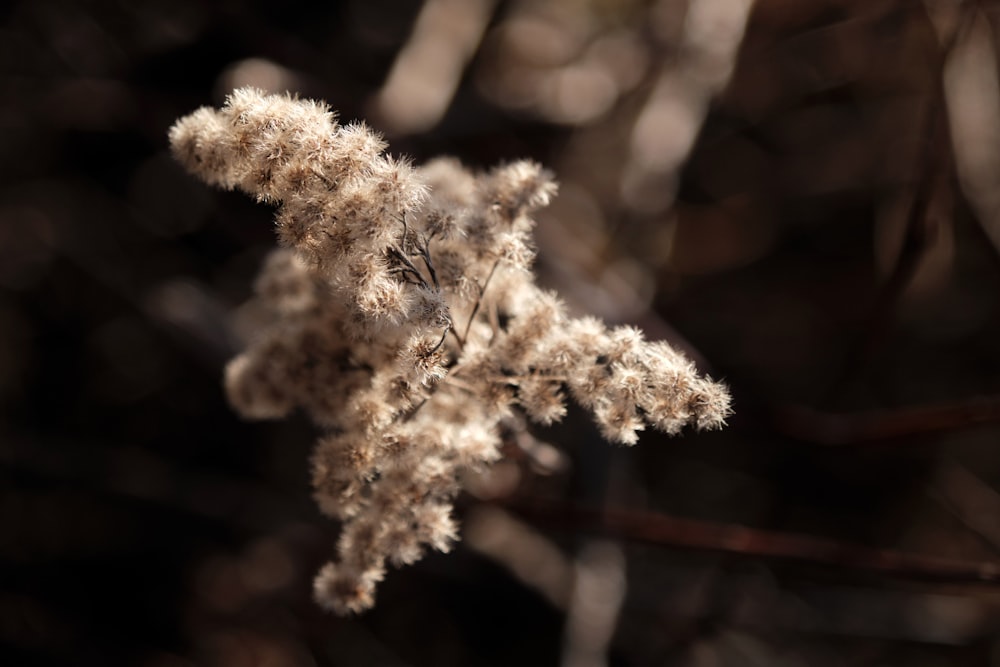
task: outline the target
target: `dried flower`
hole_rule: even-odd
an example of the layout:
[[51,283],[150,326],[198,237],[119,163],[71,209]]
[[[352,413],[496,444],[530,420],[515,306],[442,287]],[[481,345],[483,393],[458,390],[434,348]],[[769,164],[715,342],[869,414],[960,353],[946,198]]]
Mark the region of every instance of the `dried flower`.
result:
[[592,413],[607,439],[630,446],[647,425],[672,434],[689,424],[701,429],[720,428],[730,410],[725,387],[699,376],[690,361],[664,343],[650,343],[634,328],[610,329],[594,318],[572,319],[557,296],[536,287],[531,271],[533,211],[546,205],[557,189],[549,173],[530,161],[517,162],[475,175],[448,158],[419,167],[385,156],[383,140],[361,124],[339,126],[326,105],[242,88],[232,93],[222,110],[201,109],[179,120],[169,131],[174,154],[187,169],[210,184],[240,189],[262,201],[277,202],[277,235],[282,246],[267,260],[256,286],[257,298],[273,312],[273,322],[226,368],[226,388],[233,406],[247,418],[277,418],[300,406],[325,429],[312,460],[315,498],[323,512],[343,522],[337,561],[324,566],[314,584],[317,601],[340,614],[368,609],[387,566],[413,563],[427,546],[446,552],[458,534],[450,511],[464,472],[480,468],[500,458],[501,430],[524,427],[519,412],[544,425],[563,418],[567,393]]

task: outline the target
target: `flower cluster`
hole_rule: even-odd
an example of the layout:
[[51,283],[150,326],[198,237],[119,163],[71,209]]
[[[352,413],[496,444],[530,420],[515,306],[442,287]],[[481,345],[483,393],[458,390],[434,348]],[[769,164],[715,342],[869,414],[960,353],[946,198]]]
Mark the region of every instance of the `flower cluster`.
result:
[[273,322],[226,368],[226,389],[235,408],[248,418],[279,418],[301,407],[324,429],[312,460],[314,495],[323,512],[343,522],[336,560],[323,567],[314,583],[317,601],[341,614],[368,609],[387,566],[416,562],[427,546],[446,551],[457,536],[451,510],[463,474],[498,460],[503,439],[524,426],[523,414],[544,425],[564,416],[567,395],[591,411],[606,438],[630,446],[647,425],[672,434],[689,424],[699,428],[719,428],[730,411],[726,388],[698,374],[691,363],[665,343],[647,342],[634,327],[609,328],[596,319],[571,317],[557,296],[534,285],[531,212],[546,205],[557,189],[549,174],[532,162],[517,162],[474,174],[452,159],[438,159],[420,167],[384,155],[385,143],[363,124],[340,125],[325,105],[244,89],[234,91],[220,111],[203,108],[179,120],[169,132],[173,152],[188,170],[211,184],[237,189],[279,206],[275,222],[281,247],[270,256],[256,285],[257,298],[273,312]]

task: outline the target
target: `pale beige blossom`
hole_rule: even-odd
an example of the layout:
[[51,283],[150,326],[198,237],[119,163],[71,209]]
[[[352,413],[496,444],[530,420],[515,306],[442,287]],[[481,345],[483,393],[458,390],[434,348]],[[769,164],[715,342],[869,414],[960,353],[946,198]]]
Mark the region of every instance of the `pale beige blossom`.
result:
[[176,122],[169,134],[175,156],[191,173],[210,183],[277,204],[276,229],[281,247],[266,262],[256,286],[257,298],[274,318],[226,368],[225,386],[233,406],[247,418],[279,418],[301,407],[324,429],[312,456],[313,492],[322,512],[343,522],[335,560],[322,568],[314,583],[315,599],[337,613],[355,613],[371,607],[388,563],[398,566],[418,561],[426,547],[447,551],[459,535],[451,509],[464,477],[500,459],[501,433],[525,429],[525,418],[546,426],[565,416],[567,395],[592,412],[602,434],[611,441],[632,446],[647,426],[672,434],[684,427],[719,428],[730,411],[726,387],[699,375],[687,359],[664,342],[647,342],[638,329],[610,328],[595,318],[571,318],[558,296],[537,288],[530,267],[534,257],[532,212],[546,205],[557,190],[549,172],[526,160],[475,174],[452,159],[437,159],[420,168],[385,155],[385,143],[361,123],[341,126],[326,105],[242,88],[232,93],[222,110],[200,109]]

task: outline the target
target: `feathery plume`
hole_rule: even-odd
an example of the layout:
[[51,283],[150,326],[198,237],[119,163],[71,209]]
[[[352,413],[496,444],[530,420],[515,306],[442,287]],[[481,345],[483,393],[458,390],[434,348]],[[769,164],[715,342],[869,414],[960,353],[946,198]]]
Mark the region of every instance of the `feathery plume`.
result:
[[479,469],[499,459],[502,431],[524,423],[523,415],[540,424],[551,424],[565,416],[567,395],[591,412],[605,438],[631,446],[647,426],[675,435],[687,424],[702,430],[720,428],[731,409],[726,387],[700,375],[685,357],[665,343],[645,341],[641,332],[629,327],[610,328],[594,318],[571,318],[557,296],[534,285],[531,213],[547,204],[557,189],[550,174],[532,161],[516,162],[474,174],[452,159],[437,159],[421,167],[384,155],[385,143],[363,124],[340,125],[326,105],[247,89],[234,90],[220,111],[203,108],[181,119],[169,131],[174,156],[192,173],[207,182],[277,204],[276,225],[280,246],[266,262],[256,285],[257,299],[271,311],[274,320],[226,369],[225,385],[232,405],[248,419],[280,418],[296,408],[305,409],[324,430],[312,457],[314,495],[322,512],[343,522],[336,560],[323,567],[314,583],[317,602],[338,613],[356,613],[371,607],[387,566],[414,563],[427,547],[447,551],[458,535],[451,511],[464,472]]

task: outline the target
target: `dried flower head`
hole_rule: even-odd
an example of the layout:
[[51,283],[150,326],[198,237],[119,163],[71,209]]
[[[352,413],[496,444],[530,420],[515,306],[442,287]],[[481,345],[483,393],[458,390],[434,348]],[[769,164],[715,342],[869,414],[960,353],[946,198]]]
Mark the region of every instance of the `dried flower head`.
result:
[[203,108],[179,120],[169,131],[173,153],[187,169],[210,184],[240,189],[262,201],[277,202],[277,232],[281,246],[267,261],[257,282],[257,298],[273,312],[273,322],[226,368],[226,388],[233,406],[247,418],[276,418],[302,407],[324,428],[312,460],[315,498],[323,512],[343,522],[337,560],[322,568],[313,587],[319,603],[341,614],[370,608],[387,562],[400,566],[419,559],[425,547],[448,551],[458,532],[450,511],[464,472],[481,468],[500,458],[501,431],[524,428],[522,414],[543,425],[563,418],[567,394],[592,412],[603,435],[614,442],[632,446],[647,425],[673,435],[688,423],[699,429],[720,428],[729,412],[730,397],[723,386],[699,376],[691,363],[665,343],[647,343],[638,329],[609,328],[595,318],[572,319],[557,296],[536,287],[531,271],[533,211],[546,205],[557,189],[549,173],[530,161],[517,162],[474,174],[452,159],[437,159],[420,168],[384,155],[385,143],[362,124],[339,125],[326,105],[244,89],[234,91],[220,111]]

